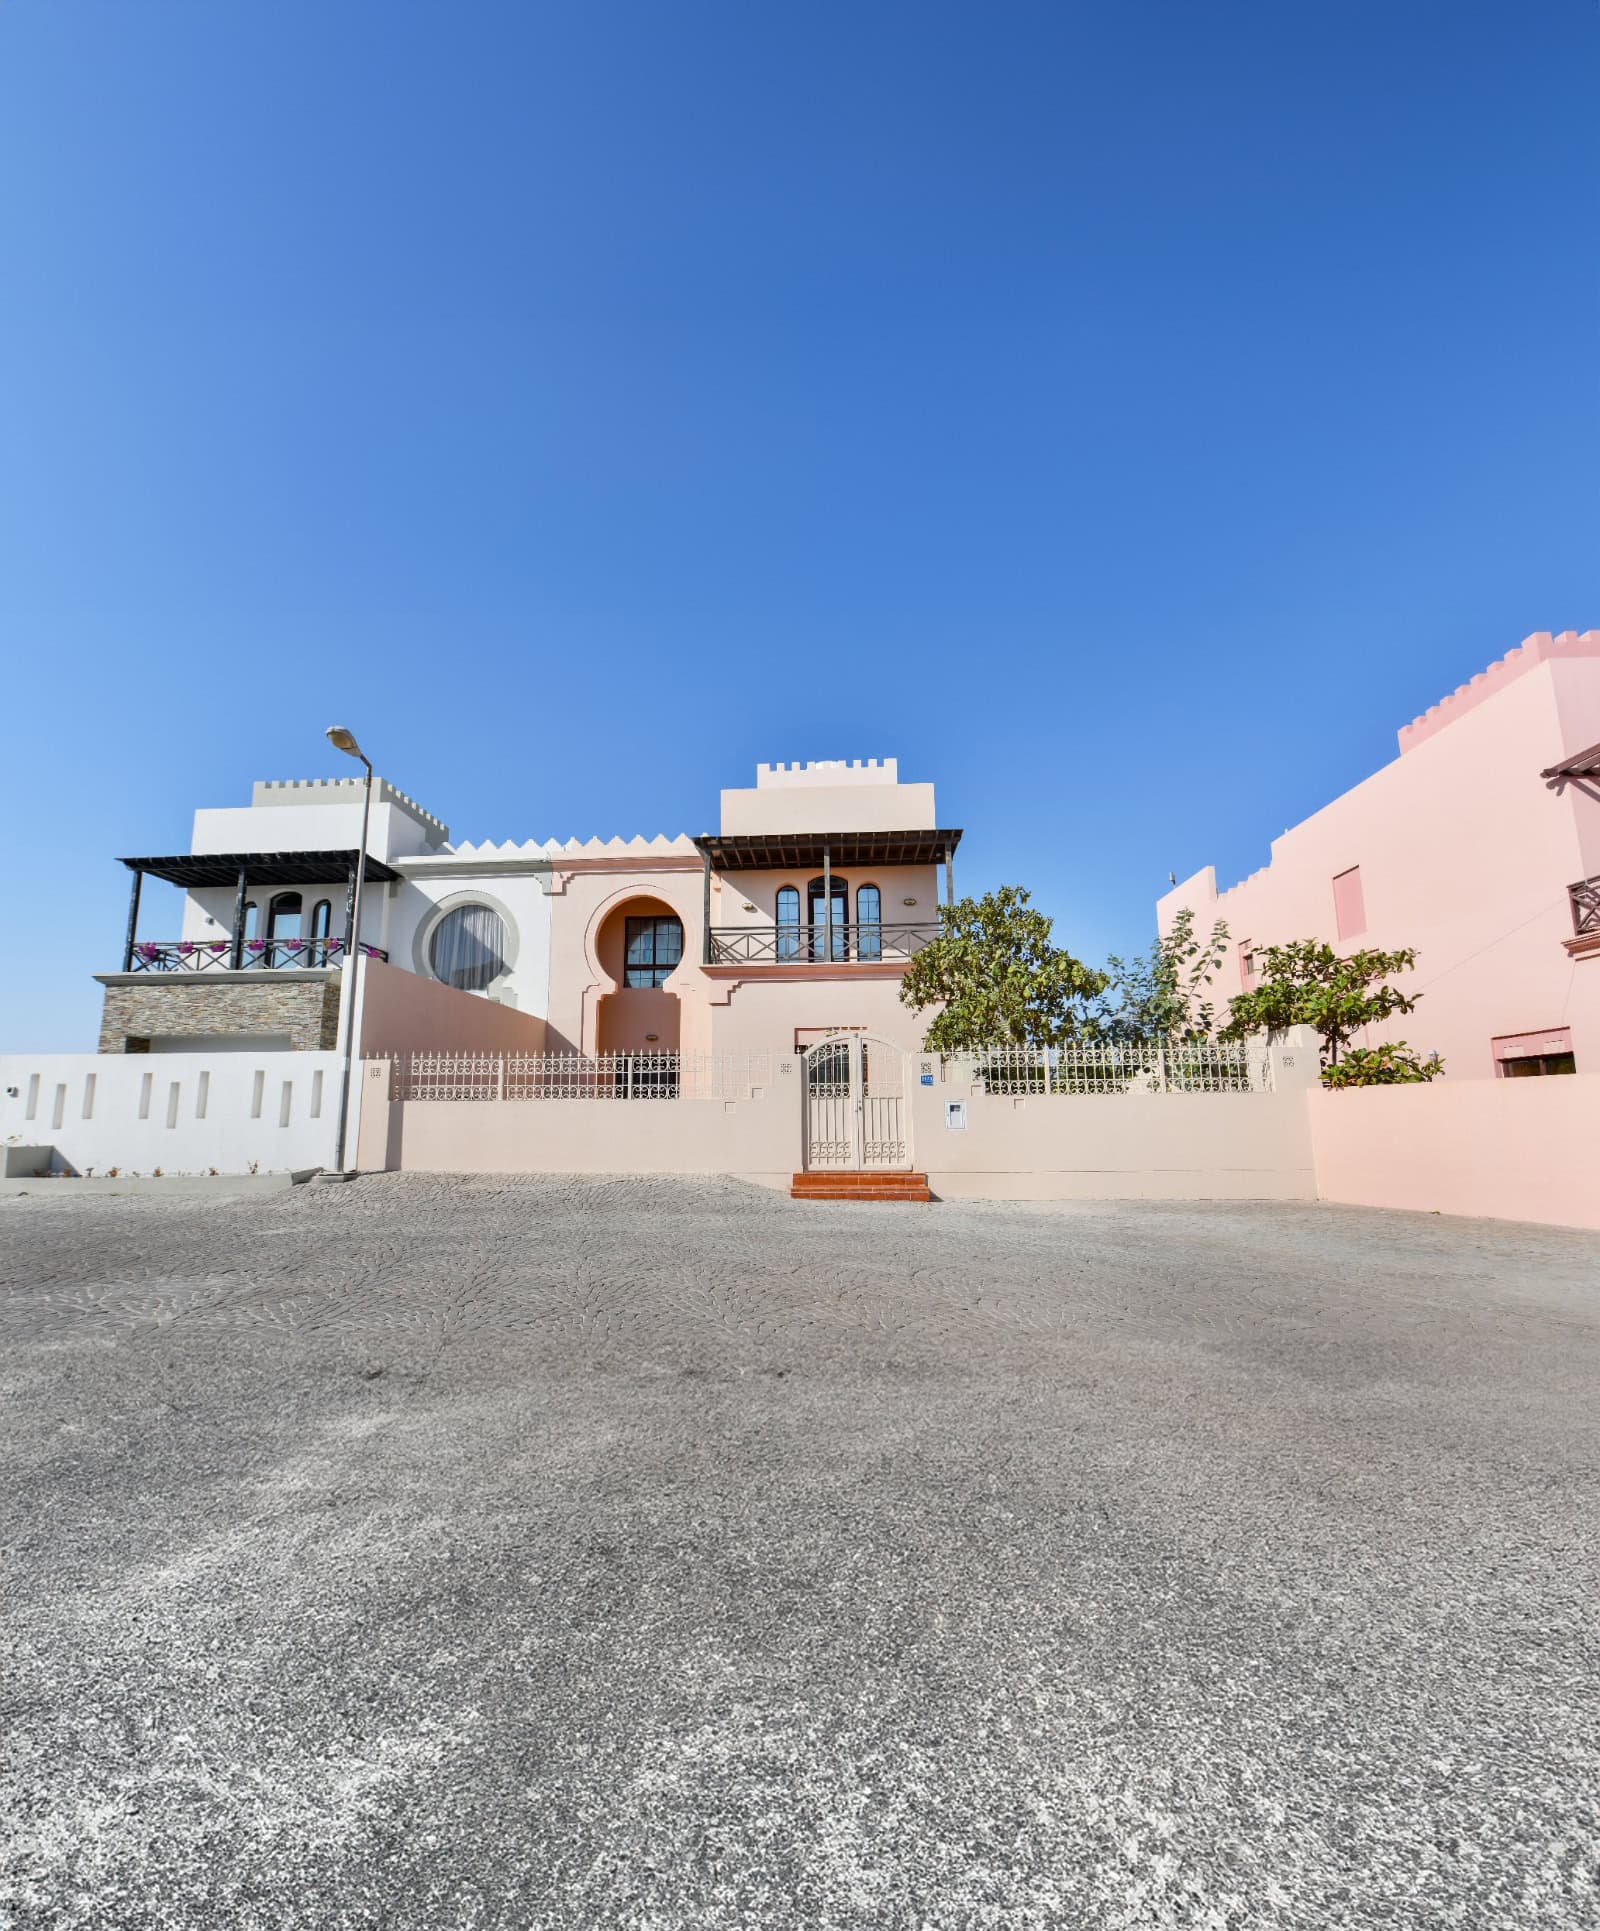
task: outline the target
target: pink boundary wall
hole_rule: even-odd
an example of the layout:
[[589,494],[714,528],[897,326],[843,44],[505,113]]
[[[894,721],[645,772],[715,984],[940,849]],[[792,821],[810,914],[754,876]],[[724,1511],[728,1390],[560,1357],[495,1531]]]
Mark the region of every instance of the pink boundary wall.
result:
[[366,1058],[417,1051],[452,1052],[535,1053],[545,1049],[545,1020],[371,958],[363,961],[357,1038],[359,1056]]
[[1521,1079],[1464,1081],[1334,1092],[1317,1089],[1307,1094],[1318,1197],[1326,1202],[1600,1229],[1600,1074]]
[[[914,1088],[911,1165],[928,1173],[938,1195],[985,1199],[1299,1199],[1600,1230],[1600,1074],[1328,1092],[1063,1098],[1025,1102],[968,1096],[967,1130],[949,1133],[942,1112],[955,1087]],[[373,1059],[361,1071],[360,1169],[459,1173],[726,1174],[783,1187],[802,1161],[798,1086],[779,1076],[760,1099],[641,1102],[389,1102],[389,1062]]]

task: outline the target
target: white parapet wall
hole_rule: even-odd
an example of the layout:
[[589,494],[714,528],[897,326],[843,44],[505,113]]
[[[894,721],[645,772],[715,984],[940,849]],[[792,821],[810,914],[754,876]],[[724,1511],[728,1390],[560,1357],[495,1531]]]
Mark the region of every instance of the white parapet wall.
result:
[[0,1056],[0,1140],[12,1145],[50,1148],[52,1171],[105,1174],[114,1167],[127,1174],[279,1173],[334,1166],[342,1059],[337,1053],[247,1052],[147,1054],[21,1054]]

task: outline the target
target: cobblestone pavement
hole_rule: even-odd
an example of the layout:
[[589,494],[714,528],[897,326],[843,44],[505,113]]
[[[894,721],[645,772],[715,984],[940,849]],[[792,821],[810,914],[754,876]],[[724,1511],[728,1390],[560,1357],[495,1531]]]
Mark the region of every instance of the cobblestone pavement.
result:
[[805,1205],[730,1183],[381,1178],[247,1199],[95,1199],[45,1191],[0,1202],[5,1658],[0,1680],[0,1925],[69,1927],[1023,1927],[1591,1927],[1597,1920],[1596,1425],[1600,1276],[1589,1236],[1302,1206]]

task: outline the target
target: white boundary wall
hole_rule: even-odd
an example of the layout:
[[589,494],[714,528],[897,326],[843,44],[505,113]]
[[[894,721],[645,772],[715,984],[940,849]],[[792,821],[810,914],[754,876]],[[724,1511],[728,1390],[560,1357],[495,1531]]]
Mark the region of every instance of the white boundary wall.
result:
[[[165,1174],[276,1172],[333,1166],[342,1061],[339,1053],[278,1052],[141,1054],[21,1054],[0,1056],[0,1140],[54,1148],[54,1169],[148,1174],[159,1166]],[[353,1081],[352,1108],[361,1098]]]

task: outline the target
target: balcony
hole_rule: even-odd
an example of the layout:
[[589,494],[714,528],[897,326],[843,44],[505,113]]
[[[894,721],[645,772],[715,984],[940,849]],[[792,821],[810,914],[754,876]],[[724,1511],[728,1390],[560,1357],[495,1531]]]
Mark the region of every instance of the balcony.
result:
[[1600,874],[1571,884],[1568,889],[1574,937],[1563,943],[1573,958],[1600,957]]
[[[344,941],[340,938],[247,939],[242,942],[238,962],[234,961],[232,940],[137,941],[130,950],[127,971],[152,974],[224,972],[243,970],[274,971],[292,969],[328,970],[343,965]],[[364,942],[358,947],[361,955],[387,963],[387,952]]]
[[874,923],[838,923],[829,930],[826,926],[759,924],[709,928],[707,965],[742,965],[813,966],[906,964],[940,933],[937,921],[902,924]]

